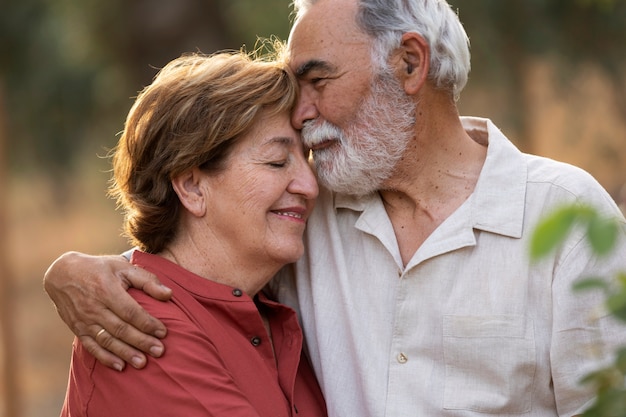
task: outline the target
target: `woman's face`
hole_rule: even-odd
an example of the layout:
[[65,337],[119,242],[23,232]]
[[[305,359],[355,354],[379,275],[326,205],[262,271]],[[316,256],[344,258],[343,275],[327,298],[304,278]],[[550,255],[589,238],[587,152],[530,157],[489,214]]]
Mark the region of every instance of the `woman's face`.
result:
[[271,118],[261,118],[250,132],[236,143],[227,158],[224,170],[216,174],[209,174],[206,182],[209,192],[208,210],[206,218],[209,228],[224,248],[234,252],[248,262],[257,258],[262,262],[271,261],[284,264],[294,262],[302,255],[304,250],[302,238],[306,222],[313,208],[319,190],[315,177],[308,163],[298,132],[291,127],[289,115],[285,113]]

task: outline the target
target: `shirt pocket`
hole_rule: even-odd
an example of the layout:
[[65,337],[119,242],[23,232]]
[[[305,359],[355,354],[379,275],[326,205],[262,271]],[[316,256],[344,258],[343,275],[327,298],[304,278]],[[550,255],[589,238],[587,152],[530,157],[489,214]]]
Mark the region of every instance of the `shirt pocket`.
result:
[[444,409],[457,410],[470,410],[481,413],[492,414],[521,414],[531,411],[532,391],[536,366],[534,332],[532,319],[519,315],[469,316],[446,315],[443,318],[443,338],[445,369]]

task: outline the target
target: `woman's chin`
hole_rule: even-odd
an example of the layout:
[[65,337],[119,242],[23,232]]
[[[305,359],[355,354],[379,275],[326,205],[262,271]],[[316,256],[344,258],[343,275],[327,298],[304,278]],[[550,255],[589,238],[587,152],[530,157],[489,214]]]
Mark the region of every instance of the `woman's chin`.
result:
[[296,262],[304,253],[304,245],[300,242],[290,246],[283,246],[282,249],[277,250],[275,259],[284,264],[288,264]]

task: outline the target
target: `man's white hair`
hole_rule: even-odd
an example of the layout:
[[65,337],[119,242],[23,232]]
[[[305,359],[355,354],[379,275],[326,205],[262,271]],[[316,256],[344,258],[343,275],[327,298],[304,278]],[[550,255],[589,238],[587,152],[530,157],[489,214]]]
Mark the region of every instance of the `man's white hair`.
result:
[[[430,46],[430,66],[429,79],[439,88],[450,91],[456,101],[467,82],[470,69],[470,56],[469,39],[457,15],[445,0],[356,0],[358,5],[356,23],[364,32],[373,38],[372,51],[372,61],[379,69],[386,62],[392,52],[401,45],[401,36],[407,32],[415,32],[424,37]],[[292,0],[296,21],[319,0]]]

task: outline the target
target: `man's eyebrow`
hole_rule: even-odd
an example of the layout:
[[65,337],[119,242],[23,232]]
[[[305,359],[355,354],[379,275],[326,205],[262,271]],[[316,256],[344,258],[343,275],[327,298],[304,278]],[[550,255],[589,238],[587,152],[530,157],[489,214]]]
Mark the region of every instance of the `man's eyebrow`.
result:
[[300,78],[305,76],[312,71],[317,70],[327,71],[331,71],[335,68],[326,61],[316,60],[309,60],[298,67],[295,71],[296,76]]

